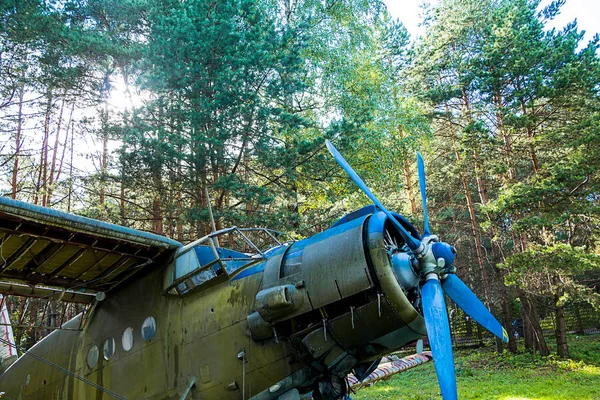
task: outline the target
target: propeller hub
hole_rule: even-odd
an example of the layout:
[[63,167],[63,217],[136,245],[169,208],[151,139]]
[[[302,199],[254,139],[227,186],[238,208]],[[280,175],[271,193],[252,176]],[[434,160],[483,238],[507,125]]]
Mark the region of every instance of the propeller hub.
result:
[[400,252],[394,254],[391,259],[393,269],[397,279],[400,284],[404,289],[409,290],[414,288],[418,286],[420,278],[418,273],[413,267],[413,260],[415,259],[406,253]]
[[441,258],[444,259],[445,264],[445,268],[450,268],[453,264],[455,260],[456,254],[456,249],[452,246],[445,242],[436,242],[432,244],[432,251],[434,256],[437,261]]
[[422,251],[416,255],[419,262],[420,270],[423,278],[428,277],[431,273],[441,277],[454,269],[453,265],[456,257],[456,249],[448,243],[439,241],[439,239],[436,235],[430,234],[424,237],[421,243]]

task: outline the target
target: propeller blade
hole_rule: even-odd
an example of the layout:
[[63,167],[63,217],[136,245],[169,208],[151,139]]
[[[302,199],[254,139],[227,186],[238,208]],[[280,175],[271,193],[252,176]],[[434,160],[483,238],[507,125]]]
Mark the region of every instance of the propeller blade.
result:
[[379,209],[383,211],[386,215],[395,225],[398,229],[403,239],[411,250],[418,250],[421,246],[421,242],[410,235],[410,234],[381,203],[362,180],[356,173],[330,141],[326,139],[326,144],[328,149],[336,161],[345,171],[349,176],[367,196]]
[[430,273],[427,281],[423,287],[421,292],[423,305],[423,311],[430,345],[434,361],[436,372],[442,395],[443,400],[454,400],[458,398],[457,395],[456,380],[449,323],[443,291],[437,276]]
[[449,274],[442,280],[442,287],[444,291],[462,310],[486,329],[506,343],[508,343],[508,335],[506,331],[485,306],[460,278],[453,274]]
[[426,179],[423,159],[420,153],[417,153],[418,167],[419,182],[424,216],[424,236],[430,235],[430,229],[429,225],[427,209],[426,200]]

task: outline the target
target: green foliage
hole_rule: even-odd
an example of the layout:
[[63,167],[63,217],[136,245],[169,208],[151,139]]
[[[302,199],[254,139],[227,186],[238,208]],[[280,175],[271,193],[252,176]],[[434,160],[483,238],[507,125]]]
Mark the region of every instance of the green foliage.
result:
[[600,308],[600,295],[593,290],[578,282],[578,277],[583,277],[600,269],[600,256],[594,252],[582,247],[575,247],[565,244],[555,244],[550,246],[532,245],[526,250],[509,256],[501,266],[509,271],[504,278],[508,285],[516,285],[532,293],[550,295],[561,292],[560,296],[555,304],[561,306],[570,301],[585,301],[591,304],[596,308]]
[[[560,30],[544,30],[545,21],[556,16],[563,2],[554,2],[540,12],[538,1],[512,0],[489,2],[455,0],[443,2],[427,10],[425,35],[415,46],[413,60],[409,67],[410,87],[427,105],[435,134],[431,145],[436,162],[428,169],[440,172],[429,174],[432,220],[451,228],[461,264],[477,264],[490,275],[494,273],[492,266],[504,267],[496,276],[507,275],[504,283],[517,286],[524,295],[552,297],[552,302],[562,306],[566,301],[584,298],[593,304],[597,304],[597,241],[598,235],[597,172],[600,166],[595,147],[598,131],[593,122],[598,120],[598,44],[595,40],[579,51],[582,36],[575,22]],[[473,236],[480,236],[481,246],[473,245]],[[482,255],[474,250],[483,246]]]

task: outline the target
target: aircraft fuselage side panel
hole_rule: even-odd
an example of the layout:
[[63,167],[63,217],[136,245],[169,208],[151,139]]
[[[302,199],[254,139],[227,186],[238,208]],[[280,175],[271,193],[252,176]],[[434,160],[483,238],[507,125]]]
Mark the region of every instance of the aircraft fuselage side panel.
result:
[[[197,380],[195,391],[211,398],[238,399],[244,389],[245,396],[262,391],[271,383],[282,379],[294,370],[287,357],[292,352],[285,343],[261,345],[253,341],[247,329],[247,317],[254,305],[252,301],[261,284],[262,274],[256,274],[231,282],[224,282],[203,290],[199,289],[182,297],[164,294],[162,286],[163,268],[158,268],[108,296],[97,305],[89,322],[82,332],[57,330],[38,343],[31,351],[90,381],[129,399],[160,399],[181,395],[193,377]],[[32,357],[25,354],[0,379],[0,388],[7,393],[2,398],[45,399],[112,398],[109,394]],[[151,317],[155,320],[156,332],[147,340],[142,335],[142,325]],[[127,331],[132,333],[133,342],[129,350],[124,349],[124,335],[129,337]],[[94,353],[93,347],[97,349],[97,361],[90,366],[90,352]],[[245,364],[237,357],[242,351]]]

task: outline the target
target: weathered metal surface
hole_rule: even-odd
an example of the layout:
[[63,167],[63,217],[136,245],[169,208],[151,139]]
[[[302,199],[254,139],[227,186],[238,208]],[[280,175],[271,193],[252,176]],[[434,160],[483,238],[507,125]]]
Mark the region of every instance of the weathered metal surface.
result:
[[95,301],[95,297],[93,294],[71,291],[65,291],[41,287],[33,287],[25,285],[5,282],[0,282],[0,294],[9,295],[38,298],[43,298],[47,300],[51,300],[85,304],[90,304]]
[[66,288],[74,287],[100,291],[110,290],[115,284],[129,276],[128,269],[154,259],[166,252],[174,250],[182,245],[177,242],[161,236],[118,226],[17,201],[0,196],[0,248],[2,259],[0,266],[0,279],[19,282],[31,285],[42,285]]
[[89,234],[104,238],[109,238],[151,247],[156,247],[166,249],[173,249],[182,246],[179,242],[167,238],[162,236],[96,220],[67,213],[15,200],[5,197],[0,197],[0,214],[5,218],[12,218],[21,221],[27,220],[50,227],[66,229],[69,234],[77,232]]
[[377,278],[385,295],[397,316],[419,336],[425,336],[426,332],[425,323],[423,318],[411,304],[404,293],[391,267],[388,255],[385,249],[384,240],[384,229],[386,217],[381,211],[372,215],[369,221],[367,239],[370,258],[375,270]]
[[[344,298],[372,288],[373,284],[367,265],[363,244],[363,225],[366,218],[363,217],[295,243],[288,248],[284,254],[267,260],[267,265],[264,272],[268,287],[276,285],[295,285],[304,296],[302,305],[289,314],[282,318],[288,319],[293,317],[339,301]],[[283,259],[279,265],[279,258]]]
[[16,357],[17,353],[16,349],[10,344],[14,344],[15,340],[14,339],[12,326],[10,324],[10,318],[4,296],[0,295],[0,338],[3,340],[0,343],[0,375],[5,368],[3,364],[10,358]]
[[[385,282],[393,272],[382,243],[367,215],[361,215],[311,238],[264,252],[264,258],[242,260],[239,268],[233,267],[180,296],[164,292],[175,280],[175,261],[170,268],[165,257],[157,261],[156,267],[118,286],[96,305],[82,331],[50,336],[34,347],[34,351],[99,386],[95,387],[27,356],[21,358],[0,377],[0,386],[8,398],[36,399],[43,398],[75,399],[84,398],[110,398],[100,387],[105,387],[128,399],[178,399],[188,390],[194,398],[237,400],[241,398],[274,399],[295,389],[304,393],[327,376],[344,376],[355,365],[397,348],[420,334],[408,325],[418,326],[418,315],[397,285]],[[36,237],[31,240],[19,237],[19,244],[35,250],[38,262],[28,272],[34,276],[43,273],[60,277],[68,273],[70,280],[98,278],[113,281],[132,265],[129,256],[92,247],[82,248],[70,243]],[[223,249],[217,249],[208,262],[226,254],[236,257],[223,258],[224,264],[239,257]],[[142,326],[151,316],[156,328],[154,335],[147,338],[149,324],[143,331]],[[97,363],[88,364],[88,352],[92,349],[99,351]],[[113,352],[104,357],[104,344]],[[203,258],[199,272],[209,266]],[[21,255],[21,271],[28,261]],[[124,247],[119,243],[116,251],[122,251]],[[197,383],[189,390],[192,378]]]
[[262,290],[256,295],[256,309],[264,320],[268,322],[273,321],[276,319],[290,314],[302,306],[304,297],[296,287],[295,285],[286,285],[276,286]]

